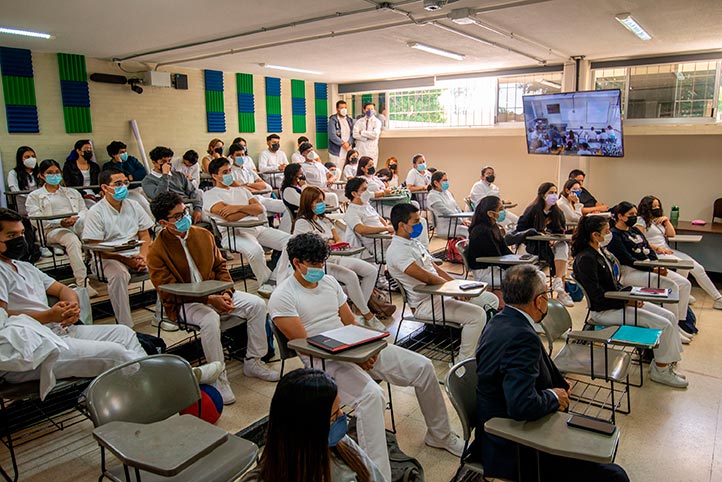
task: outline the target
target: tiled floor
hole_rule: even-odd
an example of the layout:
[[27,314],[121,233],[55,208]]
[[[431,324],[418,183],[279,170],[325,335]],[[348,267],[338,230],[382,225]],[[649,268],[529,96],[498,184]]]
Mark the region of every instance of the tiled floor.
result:
[[[621,430],[621,441],[616,461],[624,467],[634,482],[673,480],[702,482],[722,480],[722,352],[722,312],[711,309],[712,301],[697,286],[692,290],[698,301],[694,307],[701,332],[685,350],[680,366],[691,383],[688,390],[678,390],[659,385],[646,379],[643,388],[632,388],[632,414],[617,416],[617,422]],[[100,464],[99,451],[91,436],[92,424],[87,421],[18,448],[22,482],[80,482],[97,480]],[[428,482],[445,482],[450,480],[457,468],[457,459],[446,452],[424,446],[425,426],[413,390],[395,387],[393,391],[399,443],[403,451],[422,462]],[[267,414],[274,384],[244,377],[239,362],[231,361],[227,368],[238,402],[224,409],[219,425],[230,432],[236,432]],[[139,330],[154,333],[150,325],[151,312],[141,309],[134,312]],[[585,303],[578,303],[571,311],[575,327],[580,329],[585,313]],[[435,362],[439,379],[443,380],[448,370],[447,364]],[[455,431],[460,429],[458,419],[451,405],[446,401]],[[6,469],[9,462],[7,450],[0,448],[0,461]],[[296,358],[287,362],[287,370],[301,365]],[[182,335],[163,334],[169,344]],[[398,310],[391,330],[395,333],[399,315]],[[249,282],[249,290],[255,290],[255,282]]]

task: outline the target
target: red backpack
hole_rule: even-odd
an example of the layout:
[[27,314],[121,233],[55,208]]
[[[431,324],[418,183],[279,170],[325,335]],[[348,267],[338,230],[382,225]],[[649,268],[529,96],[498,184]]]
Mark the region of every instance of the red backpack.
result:
[[457,243],[465,239],[466,238],[460,237],[455,237],[447,241],[446,250],[446,261],[452,263],[463,264],[463,260],[462,256],[457,247]]

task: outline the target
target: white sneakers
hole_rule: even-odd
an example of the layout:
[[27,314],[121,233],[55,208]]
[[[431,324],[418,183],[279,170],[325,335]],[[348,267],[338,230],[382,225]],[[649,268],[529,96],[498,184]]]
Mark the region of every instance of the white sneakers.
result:
[[557,299],[560,303],[566,307],[573,307],[574,303],[570,295],[565,291],[564,284],[561,278],[555,277],[553,281],[553,289],[557,294]]
[[225,380],[225,376],[221,376],[213,385],[219,392],[221,394],[224,405],[229,405],[234,404],[236,400],[233,392],[227,380]]
[[40,251],[41,257],[46,258],[52,257],[53,255],[53,253],[46,247],[40,247]]
[[692,295],[690,293],[688,303],[690,305],[694,305],[696,302],[696,298]]
[[650,373],[650,378],[655,382],[677,388],[686,388],[688,384],[687,380],[675,372],[672,363],[664,367],[658,367],[654,360],[651,364]]
[[269,298],[272,293],[275,287],[270,284],[265,283],[260,286],[257,291],[257,294],[265,298]]
[[720,298],[719,298],[714,301],[713,308],[718,310],[722,310],[722,297]]
[[452,432],[443,439],[439,439],[428,432],[427,433],[424,440],[426,445],[428,446],[445,450],[458,457],[462,456],[464,448],[464,441],[459,436]]
[[678,327],[678,329],[680,336],[681,342],[684,344],[688,344],[692,341],[693,337],[694,336],[690,334],[685,331],[680,327]]
[[166,321],[162,321],[158,319],[155,315],[152,319],[151,324],[154,327],[158,327],[159,323],[162,331],[173,332],[180,330],[177,324]]
[[[99,294],[89,283],[84,286],[86,289],[89,297],[92,298],[99,296]],[[83,287],[83,284],[79,284],[77,285]]]
[[225,367],[223,363],[218,361],[214,361],[197,367],[193,367],[193,372],[199,384],[212,384],[216,382],[221,374],[222,374]]
[[280,376],[279,372],[274,370],[269,367],[259,358],[245,358],[243,365],[243,372],[245,376],[253,378],[258,378],[266,381],[275,382],[279,380]]

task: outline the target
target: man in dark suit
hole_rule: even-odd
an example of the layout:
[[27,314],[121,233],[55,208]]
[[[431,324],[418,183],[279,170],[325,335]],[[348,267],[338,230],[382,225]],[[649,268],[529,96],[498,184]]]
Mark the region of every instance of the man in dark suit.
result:
[[[478,380],[477,391],[477,419],[476,436],[472,448],[472,458],[483,463],[485,476],[519,481],[517,462],[517,444],[484,432],[484,422],[495,417],[506,417],[521,421],[538,419],[550,413],[567,410],[569,405],[569,385],[547,354],[531,324],[541,322],[548,312],[547,288],[544,275],[534,266],[520,265],[507,270],[502,285],[505,308],[488,322],[481,336],[476,355]],[[541,479],[547,481],[629,481],[628,477],[622,468],[614,464],[599,464],[540,453]]]

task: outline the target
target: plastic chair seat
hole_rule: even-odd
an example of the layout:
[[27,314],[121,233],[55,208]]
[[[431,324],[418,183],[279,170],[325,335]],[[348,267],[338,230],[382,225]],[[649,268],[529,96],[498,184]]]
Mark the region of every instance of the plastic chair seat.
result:
[[[566,344],[554,359],[554,363],[562,373],[568,373],[591,377],[600,378],[625,383],[631,361],[629,354],[616,350],[607,350],[607,365],[605,371],[605,348],[596,346],[590,349],[589,345],[575,344]],[[590,352],[593,352],[593,360],[590,360]]]

